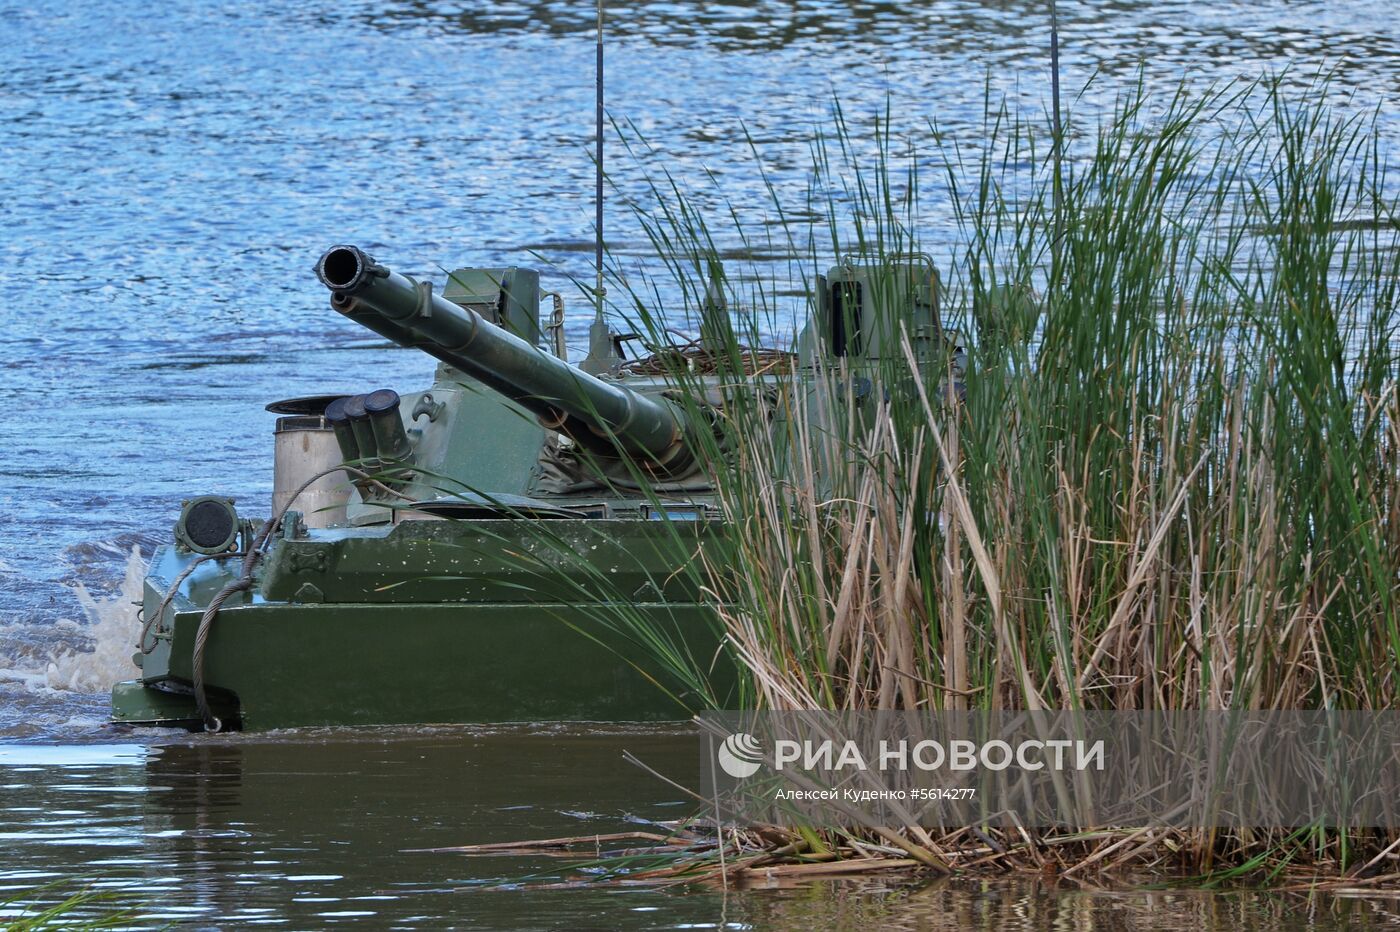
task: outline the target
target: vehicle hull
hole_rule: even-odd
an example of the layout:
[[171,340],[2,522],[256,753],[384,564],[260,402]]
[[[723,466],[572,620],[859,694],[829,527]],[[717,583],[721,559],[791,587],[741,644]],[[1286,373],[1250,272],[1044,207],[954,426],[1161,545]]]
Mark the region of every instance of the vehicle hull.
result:
[[[646,585],[648,553],[661,565],[674,566],[655,539],[655,522],[629,538],[630,574],[601,574],[622,579],[610,598],[627,603],[559,599],[574,586],[569,561],[553,565],[534,585],[502,568],[514,546],[497,532],[522,526],[504,522],[484,539],[481,524],[422,522],[399,533],[378,531],[372,547],[360,535],[331,535],[322,541],[282,542],[251,597],[240,594],[229,599],[210,622],[202,671],[212,709],[229,724],[252,730],[306,726],[561,721],[648,721],[685,719],[708,703],[695,685],[658,658],[657,642],[704,676],[707,687],[726,695],[735,680],[734,664],[723,651],[715,608],[699,600],[667,599],[664,580]],[[144,618],[160,613],[145,641],[150,653],[138,654],[142,677],[113,690],[113,721],[130,723],[199,724],[193,697],[195,640],[208,601],[239,571],[240,558],[204,562],[189,573],[170,600],[165,593],[194,558],[169,547],[158,551],[144,586]],[[488,567],[461,568],[466,553],[480,553],[483,539],[494,541]],[[268,600],[263,593],[294,590],[318,601]],[[411,551],[413,572],[383,582],[386,567],[402,568]],[[458,576],[433,570],[434,554],[457,567]],[[287,573],[312,581],[297,588]],[[603,535],[616,544],[618,527]],[[458,600],[443,598],[455,584]],[[416,592],[434,601],[412,601]]]

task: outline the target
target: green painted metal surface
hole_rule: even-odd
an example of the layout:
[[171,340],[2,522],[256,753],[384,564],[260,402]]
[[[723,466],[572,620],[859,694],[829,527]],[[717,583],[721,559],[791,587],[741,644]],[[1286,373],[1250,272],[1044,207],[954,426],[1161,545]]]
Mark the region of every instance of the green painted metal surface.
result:
[[[630,615],[702,669],[719,697],[734,689],[733,663],[720,648],[720,630],[713,611],[669,576],[683,547],[699,546],[718,526],[669,527],[655,521],[547,521],[558,548],[539,538],[537,524],[522,518],[478,521],[415,520],[377,527],[320,530],[273,546],[254,592],[229,597],[210,630],[204,671],[232,721],[251,729],[325,725],[582,720],[680,720],[703,707],[702,698],[667,672],[606,603],[625,599]],[[193,679],[193,645],[203,611],[214,594],[235,578],[241,559],[200,563],[155,621],[142,664],[145,691],[124,686],[113,694],[115,721],[174,723],[191,718],[192,700],[155,693],[154,687],[188,693]],[[145,617],[154,619],[170,586],[196,558],[171,546],[156,552],[142,598]]]
[[141,680],[121,682],[112,689],[112,720],[119,723],[136,724],[186,725],[192,727],[200,724],[200,718],[192,695],[149,686]]
[[[710,536],[723,531],[718,522],[667,523],[634,519],[505,519],[462,521],[404,520],[397,524],[347,533],[333,529],[309,532],[303,539],[283,540],[268,556],[259,589],[269,601],[346,603],[463,602],[568,603],[603,599],[649,601],[660,598],[682,604],[700,599],[690,575],[675,572]],[[317,593],[298,593],[306,586],[315,586]]]
[[[475,603],[469,604],[329,605],[244,605],[222,611],[210,637],[205,676],[236,701],[243,728],[258,729],[330,724],[349,725],[566,720],[669,720],[687,718],[701,702],[649,662],[626,633],[580,615],[576,605]],[[699,606],[642,605],[637,608],[700,657],[715,657],[717,646]],[[190,660],[199,611],[176,614],[164,676],[176,687],[187,686],[192,676]],[[122,720],[141,720],[119,694],[113,698]],[[717,681],[727,675],[716,665]]]

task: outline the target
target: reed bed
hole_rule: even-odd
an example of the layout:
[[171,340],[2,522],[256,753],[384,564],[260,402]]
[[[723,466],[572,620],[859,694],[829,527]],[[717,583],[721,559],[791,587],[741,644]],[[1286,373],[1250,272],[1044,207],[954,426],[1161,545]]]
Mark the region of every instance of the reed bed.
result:
[[[731,533],[688,568],[712,599],[741,672],[743,705],[771,709],[1381,710],[1395,708],[1400,637],[1400,403],[1395,338],[1400,280],[1400,215],[1373,113],[1357,112],[1323,79],[1305,89],[1269,80],[1209,90],[1130,87],[1095,123],[1069,116],[1058,160],[1050,125],[989,105],[980,137],[957,143],[936,124],[897,130],[888,112],[857,129],[839,109],[813,150],[812,180],[800,204],[774,194],[763,226],[662,170],[638,215],[666,269],[654,278],[616,266],[613,286],[638,328],[663,344],[676,307],[661,312],[657,296],[680,294],[689,310],[723,295],[730,322],[701,336],[733,374],[721,432],[707,450]],[[1392,884],[1399,880],[1400,833],[1334,829],[1181,831],[1134,825],[1052,833],[972,826],[938,834],[907,824],[891,834],[728,828],[669,851],[659,879],[729,879],[898,865],[940,871],[1020,869],[1075,876],[1114,870],[1281,883]],[[924,250],[919,229],[938,213],[956,228],[955,246],[939,253],[943,318],[967,349],[967,377],[904,353],[878,361],[875,404],[855,415],[845,366],[818,371],[810,394],[742,366],[745,350],[781,330],[784,311],[772,268],[720,257],[785,254],[808,301],[814,272],[842,253],[877,263]],[[677,674],[698,683],[707,671],[671,651]],[[624,129],[640,159],[646,143]]]
[[[1393,892],[1397,878],[1392,868],[1381,865],[1394,850],[1382,849],[1368,861],[1348,864],[1337,858],[1288,853],[1300,831],[1221,852],[1212,870],[1191,872],[1182,853],[1198,843],[1193,833],[1173,829],[1103,828],[1047,834],[974,825],[940,835],[919,847],[920,853],[938,852],[940,867],[862,832],[800,831],[774,826],[719,827],[711,820],[695,819],[655,825],[656,831],[615,833],[426,849],[416,852],[496,858],[518,857],[547,863],[532,873],[512,878],[499,889],[574,889],[582,887],[676,888],[694,885],[718,888],[786,888],[879,875],[906,881],[912,875],[1019,875],[1088,888],[1127,881],[1146,886],[1189,885],[1214,889],[1263,884],[1282,892],[1356,894]],[[550,859],[565,863],[561,869],[547,865]]]
[[[926,143],[942,156],[961,245],[944,280],[944,322],[967,337],[966,396],[950,403],[939,388],[950,380],[909,358],[881,359],[877,375],[889,397],[868,416],[846,415],[839,370],[818,403],[787,393],[777,406],[734,404],[727,410],[729,433],[712,454],[734,546],[714,554],[704,573],[760,705],[771,708],[1386,709],[1395,703],[1400,549],[1400,403],[1395,345],[1400,235],[1382,151],[1366,116],[1337,117],[1327,106],[1325,85],[1297,102],[1272,83],[1195,96],[1180,91],[1149,117],[1149,89],[1136,87],[1094,131],[1071,139],[1060,178],[1033,126],[993,112],[974,163],[931,131]],[[886,123],[873,156],[858,155],[843,122],[839,140],[818,144],[818,178],[834,187],[827,254],[852,253],[870,261],[918,251],[919,171],[896,165]],[[714,238],[673,186],[680,205],[646,216],[656,245],[672,255],[712,257],[675,270],[682,288],[716,278]],[[634,307],[646,327],[658,320],[640,298]],[[794,253],[804,245],[795,226],[785,227]],[[768,298],[755,287],[745,297],[760,309]]]

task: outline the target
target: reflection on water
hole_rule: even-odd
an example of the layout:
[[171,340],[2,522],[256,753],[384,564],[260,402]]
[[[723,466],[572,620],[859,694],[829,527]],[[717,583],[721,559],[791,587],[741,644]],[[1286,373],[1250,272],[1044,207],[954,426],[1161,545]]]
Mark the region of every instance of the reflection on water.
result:
[[[701,1],[611,3],[607,14],[609,35],[620,45],[701,46],[710,51],[840,53],[843,64],[886,59],[892,52],[924,57],[971,54],[1024,66],[1030,56],[1046,53],[1048,5],[1042,0],[946,0],[913,4],[874,0],[736,0],[720,3]],[[1356,62],[1359,73],[1397,51],[1397,40],[1388,0],[1335,3],[1230,3],[1211,5],[1168,0],[1111,0],[1093,3],[1059,3],[1058,18],[1065,46],[1111,73],[1144,58],[1159,68],[1167,64],[1208,68],[1236,55],[1252,65],[1293,64],[1312,55]],[[408,0],[365,11],[364,20],[377,26],[463,32],[479,35],[568,36],[592,31],[595,23],[593,5],[569,0],[518,0],[481,4],[434,0]]]
[[521,880],[563,877],[565,861],[546,858],[479,858],[410,849],[643,829],[689,812],[689,803],[651,776],[621,760],[629,750],[664,772],[688,774],[697,766],[695,738],[680,732],[653,729],[556,727],[467,730],[303,733],[154,745],[16,746],[0,748],[0,898],[59,877],[88,877],[96,888],[121,892],[118,902],[135,903],[153,926],[176,919],[211,928],[254,923],[313,928],[345,923],[383,928],[470,927],[552,929],[736,928],[780,929],[1081,929],[1370,928],[1400,919],[1395,900],[1383,894],[1308,899],[1297,895],[1130,890],[1012,876],[987,880],[902,879],[742,891],[607,888],[537,891],[511,886]]
[[[694,769],[695,741],[687,735],[622,729],[606,733],[552,729],[475,731],[232,738],[188,744],[0,748],[0,843],[6,855],[0,877],[2,891],[26,888],[50,876],[91,876],[99,887],[129,890],[153,919],[197,918],[213,927],[226,921],[281,920],[302,929],[372,917],[434,928],[450,917],[497,927],[585,927],[615,913],[606,925],[653,925],[629,898],[604,893],[562,899],[551,923],[530,921],[532,898],[519,892],[485,893],[480,888],[558,866],[540,859],[467,859],[459,855],[402,853],[409,849],[638,828],[638,820],[678,818],[685,810],[655,779],[620,760],[624,747]],[[669,918],[710,916],[703,898],[683,899]]]

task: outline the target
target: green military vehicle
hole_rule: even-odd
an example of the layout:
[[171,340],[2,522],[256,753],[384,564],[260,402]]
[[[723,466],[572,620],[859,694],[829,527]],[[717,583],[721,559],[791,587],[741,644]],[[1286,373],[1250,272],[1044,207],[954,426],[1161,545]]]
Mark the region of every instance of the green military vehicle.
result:
[[[112,717],[116,722],[263,729],[293,726],[575,720],[639,721],[687,718],[698,702],[617,617],[642,618],[722,689],[735,675],[714,610],[684,566],[726,530],[714,492],[715,441],[734,380],[718,373],[677,379],[667,366],[623,363],[616,334],[595,323],[588,357],[575,367],[565,359],[560,302],[549,325],[542,325],[539,274],[524,268],[458,269],[441,292],[389,270],[356,247],[336,246],[315,265],[335,310],[396,343],[418,348],[439,360],[432,385],[404,394],[385,387],[355,395],[300,398],[275,403],[273,516],[249,521],[228,499],[209,494],[184,502],[170,543],[156,550],[145,582],[137,679],[114,688]],[[930,357],[950,340],[938,321],[936,277],[926,260],[865,265],[845,259],[817,282],[812,316],[786,364],[749,377],[776,391],[810,392],[821,370],[855,373],[898,350],[888,320],[903,319],[918,353]],[[892,292],[902,307],[898,316],[883,312]]]

